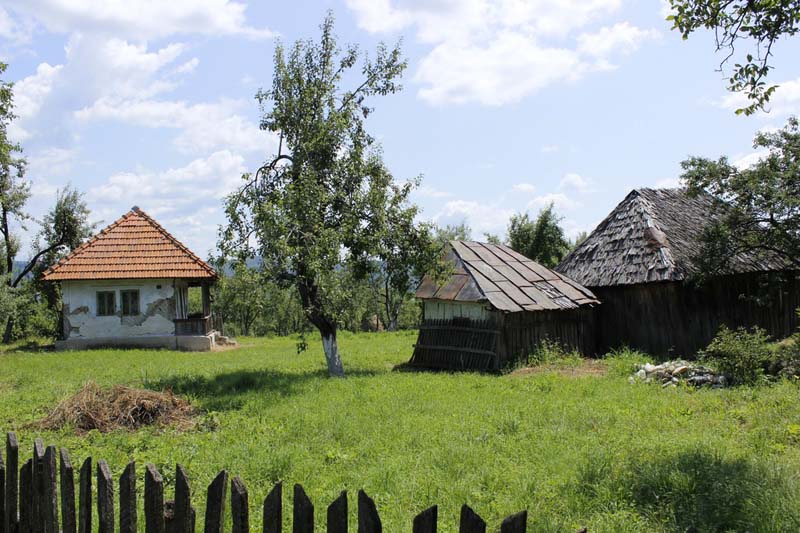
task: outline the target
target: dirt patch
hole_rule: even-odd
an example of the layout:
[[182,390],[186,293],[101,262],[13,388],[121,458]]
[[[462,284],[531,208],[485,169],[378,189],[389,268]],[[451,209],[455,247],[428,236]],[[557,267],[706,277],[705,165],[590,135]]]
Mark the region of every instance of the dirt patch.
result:
[[40,428],[53,430],[72,425],[79,433],[96,429],[101,432],[107,432],[117,429],[135,430],[143,426],[153,425],[174,427],[180,429],[189,429],[195,425],[195,419],[201,413],[185,400],[175,395],[169,390],[161,392],[123,386],[115,386],[111,388],[102,388],[91,380],[77,393],[67,398],[60,403],[42,420],[35,424]]
[[560,375],[571,377],[590,376],[603,376],[607,374],[608,370],[606,366],[602,361],[593,359],[582,359],[579,365],[551,364],[540,365],[533,367],[520,368],[510,373],[511,376],[525,377],[525,376],[543,373],[556,373]]

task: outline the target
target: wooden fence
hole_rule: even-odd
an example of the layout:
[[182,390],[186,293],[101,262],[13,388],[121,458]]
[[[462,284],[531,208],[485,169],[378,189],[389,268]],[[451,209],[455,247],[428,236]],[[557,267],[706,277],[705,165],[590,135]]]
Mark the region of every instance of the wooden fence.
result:
[[[140,518],[137,514],[137,470],[134,462],[127,464],[118,482],[119,514],[115,513],[115,483],[107,463],[102,460],[96,462],[94,477],[91,457],[86,459],[78,470],[77,501],[75,486],[76,471],[65,448],[45,447],[41,439],[36,439],[32,456],[20,468],[19,447],[15,433],[8,433],[6,439],[6,462],[0,453],[0,533],[90,533],[95,530],[101,533],[134,533],[138,531]],[[174,499],[167,501],[162,477],[153,464],[146,464],[144,474],[144,530],[148,533],[191,533],[195,532],[196,512],[190,501],[192,495],[187,474],[180,465],[176,465]],[[205,533],[220,533],[226,529],[228,514],[232,533],[250,532],[248,493],[243,480],[237,476],[229,479],[229,473],[222,470],[207,488],[204,528]],[[293,492],[292,533],[312,533],[314,529],[314,506],[301,485],[295,485]],[[278,483],[263,501],[263,533],[281,533],[283,529],[282,483]],[[382,524],[375,503],[365,492],[359,490],[357,501],[358,533],[382,533]],[[348,529],[348,499],[345,491],[326,510],[326,532],[331,533],[346,533]],[[438,508],[433,506],[416,516],[412,524],[412,533],[433,533],[437,532]],[[460,515],[460,533],[486,533],[486,522],[465,504]],[[503,519],[500,533],[524,533],[527,527],[527,510]],[[92,478],[96,478],[96,495],[97,527],[93,529]],[[229,500],[230,512],[225,512]]]

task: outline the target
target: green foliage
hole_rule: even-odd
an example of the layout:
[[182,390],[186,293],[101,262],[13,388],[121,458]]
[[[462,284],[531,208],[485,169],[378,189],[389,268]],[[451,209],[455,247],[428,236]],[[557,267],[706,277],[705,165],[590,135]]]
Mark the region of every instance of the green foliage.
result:
[[800,6],[796,0],[726,0],[669,0],[672,13],[667,18],[685,39],[699,29],[713,30],[716,41],[716,51],[723,50],[726,55],[720,65],[720,70],[738,52],[746,51],[734,66],[728,81],[728,90],[744,93],[750,102],[746,107],[736,110],[737,114],[750,115],[765,107],[777,86],[768,86],[765,81],[773,67],[770,59],[773,54],[773,46],[778,40],[793,36],[800,30]]
[[723,325],[717,335],[707,347],[699,353],[701,360],[712,366],[729,378],[734,384],[751,385],[758,383],[764,375],[764,369],[771,357],[769,338],[764,330],[757,328],[750,330],[743,328],[732,330]]
[[439,250],[443,249],[450,241],[457,240],[471,240],[472,231],[468,224],[463,220],[460,224],[454,225],[449,224],[443,227],[439,226],[435,227],[434,234],[435,241]]
[[[402,285],[409,273],[405,262],[400,269],[394,260],[412,259],[420,243],[426,239],[425,230],[402,236],[392,234],[402,229],[417,229],[412,220],[416,209],[408,203],[408,195],[417,182],[398,187],[383,162],[381,150],[365,128],[365,120],[371,113],[370,98],[400,91],[399,79],[406,67],[398,45],[389,49],[382,43],[371,57],[360,54],[354,45],[341,50],[333,31],[333,17],[329,14],[322,23],[320,41],[298,40],[288,51],[281,45],[276,46],[272,89],[259,91],[257,98],[264,112],[260,127],[280,135],[279,153],[253,175],[245,175],[242,187],[226,199],[227,226],[220,235],[220,248],[225,256],[237,256],[242,260],[253,257],[262,257],[264,271],[273,279],[288,282],[298,290],[306,316],[322,334],[331,375],[343,375],[344,371],[336,349],[336,332],[351,295],[350,279],[365,280],[376,257],[385,261],[390,285]],[[343,85],[355,77],[359,79],[351,89]]]
[[557,265],[569,251],[571,247],[560,225],[561,218],[554,213],[554,204],[551,203],[540,211],[535,220],[531,219],[527,213],[513,215],[509,223],[508,232],[509,246],[516,251],[525,256],[538,262],[543,265],[551,268]]
[[549,340],[544,340],[528,355],[526,364],[531,366],[561,362],[568,360],[580,360],[580,355],[576,352],[567,350],[563,345],[557,342]]
[[724,156],[715,161],[703,158],[693,157],[682,162],[683,176],[690,194],[709,193],[719,201],[713,220],[705,230],[703,251],[696,260],[702,275],[713,275],[728,271],[731,259],[738,254],[748,254],[757,259],[779,259],[795,270],[800,269],[800,125],[796,117],[791,117],[784,128],[775,132],[757,134],[753,144],[754,148],[767,151],[767,156],[749,168],[739,170]]
[[[222,468],[242,477],[250,493],[252,530],[261,529],[259,504],[277,480],[287,487],[300,482],[320,510],[346,489],[362,488],[375,499],[385,531],[409,531],[414,514],[438,503],[441,531],[457,531],[459,507],[466,502],[490,523],[486,531],[498,531],[502,517],[528,508],[528,531],[576,531],[585,525],[592,532],[684,532],[691,524],[699,531],[797,531],[800,524],[800,458],[796,425],[800,417],[797,383],[782,381],[770,387],[711,390],[630,386],[626,375],[567,375],[559,370],[497,376],[471,373],[393,371],[393,367],[410,359],[417,332],[354,334],[340,332],[339,341],[348,358],[349,380],[328,380],[318,335],[311,335],[308,352],[296,354],[297,337],[243,339],[240,349],[214,353],[132,350],[75,351],[63,357],[15,345],[0,348],[0,415],[4,430],[17,431],[21,449],[30,450],[36,437],[68,449],[75,465],[89,457],[106,459],[115,477],[131,461],[155,464],[166,479],[165,492],[173,493],[175,462],[183,464],[192,480],[194,506],[204,509],[205,488]],[[208,413],[209,425],[189,433],[155,428],[77,435],[68,429],[52,432],[30,426],[65,397],[78,391],[89,376],[102,386],[122,384],[155,388],[169,387]],[[325,512],[316,514],[316,530],[324,530]],[[197,531],[202,531],[203,512],[198,512]],[[602,364],[615,365],[616,355],[605,358]],[[283,529],[289,531],[290,511]]]

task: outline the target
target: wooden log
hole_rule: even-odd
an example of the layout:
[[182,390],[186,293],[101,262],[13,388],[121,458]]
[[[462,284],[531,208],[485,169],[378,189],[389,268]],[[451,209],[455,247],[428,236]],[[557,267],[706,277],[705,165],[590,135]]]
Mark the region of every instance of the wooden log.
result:
[[5,507],[6,503],[5,502],[6,474],[5,463],[4,463],[2,450],[0,450],[0,533],[6,533]]
[[500,533],[526,533],[527,525],[527,510],[525,510],[505,518],[501,524]]
[[293,533],[313,533],[314,529],[314,507],[301,485],[295,483],[293,498]]
[[282,533],[282,482],[278,482],[272,489],[264,501],[263,510],[263,533]]
[[82,464],[79,475],[79,492],[78,515],[78,533],[92,533],[92,461],[91,457],[87,457]]
[[33,496],[31,509],[32,511],[31,524],[36,532],[45,531],[44,506],[44,501],[46,496],[45,461],[44,455],[45,451],[44,445],[42,439],[38,438],[34,441],[32,472],[33,491],[31,496]]
[[358,533],[382,533],[382,524],[374,502],[363,490],[359,490],[358,495]]
[[189,533],[193,531],[192,518],[191,495],[189,480],[186,472],[180,464],[176,465],[175,490],[175,506],[173,531],[176,533]]
[[4,501],[4,528],[7,533],[13,533],[17,530],[18,520],[18,488],[19,484],[18,475],[19,470],[18,455],[19,448],[16,436],[14,432],[9,432],[6,436],[6,487]]
[[346,491],[342,491],[338,497],[331,503],[327,509],[327,533],[347,533],[348,529],[348,514],[347,495]]
[[438,506],[434,505],[418,514],[413,521],[412,533],[436,533],[438,525]]
[[207,492],[205,518],[205,525],[204,529],[205,533],[222,533],[224,528],[225,509],[228,481],[228,472],[224,470],[219,473],[208,487]]
[[120,525],[120,533],[137,533],[137,511],[136,488],[136,479],[135,462],[131,461],[126,467],[121,476],[119,481]]
[[63,533],[76,533],[77,529],[75,500],[74,469],[67,450],[63,446],[60,450],[60,481],[61,503],[61,526]]
[[163,478],[153,464],[147,464],[145,472],[145,491],[144,495],[145,529],[146,533],[165,533]]
[[32,531],[33,529],[32,515],[33,511],[33,460],[29,459],[23,466],[20,471],[19,502],[19,513],[18,530],[20,533]]
[[45,451],[43,464],[44,468],[44,496],[41,502],[41,507],[45,528],[45,533],[58,533],[60,529],[59,525],[58,502],[57,456],[56,446],[48,446]]
[[114,505],[114,485],[110,470],[106,461],[102,460],[97,462],[97,500],[98,522],[98,533],[114,533],[115,526]]
[[461,508],[459,533],[486,533],[486,522],[465,503]]
[[240,477],[236,476],[231,481],[231,503],[232,525],[232,533],[249,533],[248,493],[245,485]]

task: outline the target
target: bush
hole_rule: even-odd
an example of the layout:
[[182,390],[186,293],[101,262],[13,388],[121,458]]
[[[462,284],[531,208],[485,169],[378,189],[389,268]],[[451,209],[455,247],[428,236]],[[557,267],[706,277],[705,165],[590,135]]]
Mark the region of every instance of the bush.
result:
[[750,330],[742,328],[731,330],[723,325],[717,335],[712,341],[707,348],[699,353],[700,359],[705,363],[727,376],[735,384],[754,384],[761,380],[765,367],[769,364],[771,357],[769,338],[763,329],[757,328]]

